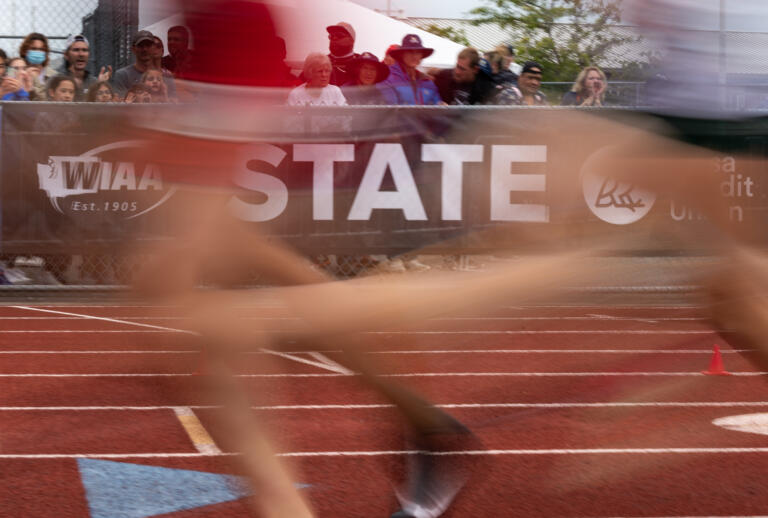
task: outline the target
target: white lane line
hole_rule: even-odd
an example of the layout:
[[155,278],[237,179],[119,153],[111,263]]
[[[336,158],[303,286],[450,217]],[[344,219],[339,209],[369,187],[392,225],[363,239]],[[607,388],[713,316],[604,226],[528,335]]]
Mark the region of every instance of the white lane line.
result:
[[[668,322],[682,322],[686,321],[699,322],[705,322],[709,319],[702,317],[643,317],[596,315],[587,316],[548,316],[498,317],[450,317],[425,319],[425,321],[544,321],[621,321],[647,323]],[[131,321],[186,321],[191,319],[190,317],[168,316],[129,316],[114,316],[110,318]],[[0,316],[0,320],[71,320],[71,317],[44,316],[22,317]],[[300,320],[293,317],[267,317],[243,316],[242,320],[265,321],[275,321]]]
[[329,358],[322,353],[313,351],[308,353],[311,356],[329,367],[329,369],[333,370],[337,372],[349,374],[353,374],[353,371],[334,361]]
[[[407,377],[411,378],[426,377],[631,377],[635,376],[644,377],[703,377],[708,376],[699,371],[692,372],[485,372],[399,373],[381,374],[380,377]],[[116,378],[187,377],[200,376],[195,373],[53,373],[48,374],[44,373],[28,374],[0,374],[0,378]],[[356,376],[356,374],[335,373],[276,373],[274,374],[236,374],[236,378],[307,378],[330,377],[349,377]],[[768,372],[731,372],[731,376],[742,377],[754,377],[768,375]]]
[[[521,456],[544,455],[589,455],[664,454],[725,454],[768,453],[768,448],[732,448],[643,448],[579,449],[545,449],[477,450],[434,452],[426,452],[430,455],[441,456]],[[0,459],[65,459],[88,458],[120,459],[139,458],[189,458],[210,456],[212,455],[199,453],[140,453],[106,454],[0,454]],[[310,451],[277,453],[277,457],[362,457],[397,456],[421,454],[426,453],[418,450],[385,450],[383,451]],[[232,453],[222,453],[216,456],[234,456],[240,454]]]
[[[499,306],[498,309],[526,310],[536,310],[544,308],[551,309],[600,309],[605,310],[636,310],[649,311],[656,310],[691,310],[709,308],[710,306],[702,304],[678,305],[626,305],[586,304],[582,305],[574,304],[553,305],[541,304],[542,305]],[[69,309],[91,309],[110,310],[116,308],[149,309],[177,309],[183,307],[176,305],[149,305],[111,304],[107,305],[87,304],[47,304],[36,307],[46,308]],[[263,309],[267,308],[276,309],[286,308],[275,300],[263,300],[261,305],[240,305],[233,307],[237,309]]]
[[[496,409],[500,408],[521,409],[563,409],[578,408],[582,409],[603,408],[721,408],[768,407],[768,401],[739,402],[609,402],[577,403],[463,403],[436,404],[435,407],[450,409]],[[31,412],[60,411],[85,412],[100,411],[159,411],[174,410],[179,407],[171,406],[42,406],[38,407],[0,407],[0,411],[9,412]],[[252,406],[252,410],[265,411],[324,410],[363,410],[396,408],[391,404],[326,404],[324,405],[288,405]],[[210,410],[222,408],[219,406],[191,405],[185,408],[196,410]]]
[[607,309],[614,310],[692,310],[709,308],[710,306],[702,304],[680,305],[650,305],[646,306],[640,305],[600,305],[596,304],[574,305],[551,305],[541,304],[543,305],[519,306],[502,306],[498,309],[527,310],[535,310],[544,308],[549,309],[600,309],[605,310]]
[[368,332],[368,334],[418,335],[523,335],[546,334],[587,334],[591,335],[600,334],[619,334],[664,335],[668,334],[675,335],[681,335],[694,334],[698,335],[705,334],[710,335],[718,333],[714,330],[629,330],[618,329],[614,330],[471,330],[449,331],[380,331]]
[[[718,331],[712,330],[625,330],[618,329],[614,330],[472,330],[450,331],[371,331],[363,334],[388,335],[534,335],[557,334],[578,334],[593,335],[610,334],[633,335],[716,335]],[[132,329],[120,330],[72,330],[68,329],[56,330],[0,330],[0,334],[17,334],[60,333],[64,334],[75,333],[89,333],[93,334],[108,333],[165,333],[169,332],[195,334],[194,332],[136,323],[127,321],[119,321],[125,324],[142,325],[148,327],[154,327],[158,329],[136,330]],[[290,330],[275,329],[270,331],[277,333]]]
[[[458,349],[432,350],[426,349],[424,350],[408,350],[366,351],[367,354],[386,355],[408,355],[429,354],[433,355],[450,354],[670,354],[695,355],[693,354],[712,355],[712,349],[677,349],[673,350],[653,349],[472,349],[468,350]],[[191,350],[68,350],[64,351],[48,350],[18,350],[14,351],[0,351],[0,355],[54,355],[58,354],[71,355],[118,355],[122,354],[133,355],[149,354],[162,355],[174,355],[199,354],[201,351]],[[315,357],[322,356],[326,360],[317,360],[325,363],[337,364],[323,355],[333,353],[343,354],[342,350],[326,351],[308,351],[279,351],[280,353],[290,355],[309,354]],[[723,349],[721,354],[742,354],[756,351],[752,349]],[[273,354],[277,351],[249,351],[244,354],[254,355]]]
[[52,334],[56,333],[73,334],[104,334],[106,333],[121,334],[152,333],[156,334],[161,333],[167,333],[172,332],[177,333],[183,331],[145,330],[128,329],[120,330],[30,330],[0,330],[0,334]]
[[[437,350],[424,349],[426,350],[380,351],[367,351],[366,354],[390,355],[411,355],[426,354],[430,355],[471,354],[593,354],[623,354],[632,355],[636,354],[695,355],[703,355],[708,356],[712,354],[712,349],[586,349],[461,349],[453,350],[449,349]],[[185,350],[171,351],[111,350],[113,351],[0,351],[0,356],[38,356],[63,354],[67,355],[98,356],[140,355],[144,354],[155,355],[191,355],[200,354],[200,351],[189,351]],[[279,351],[281,354],[290,355],[290,359],[296,360],[298,354],[309,354],[325,365],[335,365],[346,371],[343,367],[324,355],[330,353],[343,354],[343,351]],[[720,354],[741,354],[755,352],[755,349],[723,349]],[[248,351],[248,355],[273,354],[278,351]],[[314,365],[309,359],[302,362]],[[326,358],[322,361],[319,357]]]
[[[192,331],[153,325],[112,318],[101,317],[85,314],[66,312],[23,306],[10,306],[16,309],[45,312],[49,313],[58,314],[85,319],[103,321],[115,323],[150,328],[154,331],[144,331],[147,332],[169,332],[180,333],[198,336],[200,334]],[[343,374],[352,373],[345,369],[342,371],[326,363],[314,362],[293,355],[272,351],[265,349],[260,349],[263,353],[275,355],[301,363],[306,363],[316,367],[334,372],[339,372]],[[119,330],[115,332],[141,332],[134,330]],[[10,331],[1,331],[5,333]]]
[[[568,449],[547,449],[477,450],[434,452],[426,452],[428,455],[441,456],[488,456],[511,455],[570,455],[599,454],[671,454],[732,453],[768,453],[768,448],[650,448]],[[282,457],[327,457],[409,455],[425,452],[409,450],[394,451],[335,451],[313,452],[296,452],[277,454]]]
[[313,361],[299,356],[295,354],[280,352],[267,349],[260,349],[261,353],[277,356],[282,358],[309,365],[325,370],[341,374],[350,375],[354,374],[353,372],[333,362],[333,364],[325,361]]
[[[701,372],[561,372],[495,372],[477,373],[469,372],[467,373],[417,373],[385,374],[381,376],[388,377],[440,377],[444,376],[453,377],[588,377],[592,376],[599,377],[615,377],[630,376],[652,377],[656,376],[665,377],[707,376]],[[732,372],[731,374],[735,376],[761,376],[768,375],[768,372]]]
[[212,438],[197,417],[191,407],[174,407],[173,410],[176,416],[195,447],[197,451],[205,455],[218,455],[222,453]]
[[[200,354],[200,351],[188,350],[108,350],[72,350],[62,351],[40,350],[31,350],[27,351],[22,350],[18,351],[0,351],[0,355],[56,355],[60,354],[65,355],[118,355],[122,354],[133,355],[140,355],[144,354],[153,355],[177,355]],[[722,353],[725,354],[729,350],[723,350]]]
[[[404,350],[382,351],[371,351],[370,354],[393,355],[440,354],[703,354],[712,355],[712,349],[680,349],[672,350],[650,349],[488,349],[466,350]],[[751,349],[726,349],[721,351],[722,354],[737,354],[755,351]]]
[[75,313],[24,306],[9,306],[13,308],[30,311],[35,311],[62,315],[84,319],[91,320],[105,321],[107,322],[148,328],[156,330],[189,334],[197,334],[191,331],[183,330],[179,329],[127,321],[113,318],[101,317],[87,314]]

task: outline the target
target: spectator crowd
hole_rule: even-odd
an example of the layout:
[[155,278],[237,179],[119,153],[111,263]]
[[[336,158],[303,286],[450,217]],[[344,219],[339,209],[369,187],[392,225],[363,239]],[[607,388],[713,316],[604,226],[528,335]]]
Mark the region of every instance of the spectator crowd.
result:
[[[294,72],[285,62],[285,43],[280,40],[281,68],[275,85],[288,89],[287,104],[295,106],[380,105],[516,105],[545,106],[550,104],[541,89],[543,67],[535,62],[516,63],[514,47],[504,44],[483,54],[470,46],[459,52],[453,69],[426,69],[421,63],[435,51],[425,46],[417,34],[406,34],[400,43],[389,45],[381,61],[372,51],[356,52],[356,31],[349,23],[341,22],[327,27],[328,52],[313,52],[306,57],[301,71]],[[45,35],[38,33],[27,34],[19,47],[17,56],[10,57],[0,48],[0,101],[19,101],[159,103],[195,101],[195,93],[192,87],[175,80],[193,77],[196,65],[196,53],[190,47],[190,32],[185,26],[173,26],[167,33],[168,51],[166,55],[162,39],[146,30],[138,31],[132,40],[133,63],[116,71],[109,65],[97,71],[89,70],[91,52],[88,40],[81,34],[70,36],[66,41],[60,66],[52,68],[52,53]],[[574,106],[601,106],[605,103],[606,75],[598,68],[590,65],[580,73],[570,91],[563,98],[560,104]]]
[[[83,34],[67,37],[61,59],[55,59],[45,35],[36,32],[25,36],[16,54],[10,56],[0,48],[0,101],[30,101],[110,103],[186,103],[195,101],[194,80],[213,75],[225,80],[233,64],[254,68],[254,74],[263,74],[267,80],[258,83],[279,87],[279,97],[289,106],[404,105],[422,106],[447,105],[516,105],[545,106],[549,104],[541,89],[543,66],[534,62],[516,63],[514,47],[505,44],[483,54],[469,46],[458,53],[454,68],[436,69],[424,67],[422,62],[434,53],[434,49],[425,46],[418,34],[406,34],[399,43],[390,45],[380,59],[372,52],[356,48],[356,31],[349,23],[341,22],[327,27],[328,51],[307,54],[300,71],[285,64],[287,52],[284,40],[277,38],[274,45],[251,63],[245,63],[241,52],[235,50],[231,56],[214,56],[205,47],[197,51],[190,49],[191,33],[185,26],[174,26],[167,31],[167,55],[162,39],[146,30],[138,31],[131,40],[132,64],[115,70],[110,65],[91,70],[91,46]],[[572,89],[562,100],[562,104],[577,106],[602,106],[605,100],[606,76],[598,67],[587,67],[578,77]],[[65,132],[80,126],[79,115],[67,110],[39,112],[34,120],[33,131],[47,133]],[[397,272],[430,269],[415,257],[369,256],[370,261],[385,271]],[[42,261],[51,283],[67,282],[67,274],[73,263],[71,257],[45,256]],[[338,129],[338,117],[318,117],[312,121],[312,132]],[[83,256],[81,270],[97,271],[90,256]],[[14,273],[0,262],[0,284],[4,284],[3,271]]]

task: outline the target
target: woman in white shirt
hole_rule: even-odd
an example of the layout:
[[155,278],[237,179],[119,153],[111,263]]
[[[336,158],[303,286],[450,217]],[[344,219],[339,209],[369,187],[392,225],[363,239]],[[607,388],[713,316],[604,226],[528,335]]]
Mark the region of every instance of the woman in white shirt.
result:
[[[303,75],[306,79],[305,83],[297,87],[290,92],[287,101],[288,106],[315,107],[347,106],[347,102],[340,88],[330,84],[332,66],[328,56],[320,53],[313,53],[308,55],[304,62]],[[293,133],[327,134],[342,132],[349,132],[351,125],[350,117],[346,116],[313,113],[311,109],[307,112],[290,115],[286,118],[286,130]]]
[[329,84],[332,70],[330,59],[326,55],[319,53],[312,53],[307,56],[304,63],[303,74],[307,82],[290,91],[287,104],[293,106],[343,106],[348,104],[340,88],[334,85]]

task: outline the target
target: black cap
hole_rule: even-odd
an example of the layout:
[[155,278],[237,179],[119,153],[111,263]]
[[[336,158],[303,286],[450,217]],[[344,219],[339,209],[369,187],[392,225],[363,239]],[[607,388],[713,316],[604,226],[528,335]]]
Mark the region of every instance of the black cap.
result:
[[543,73],[543,69],[539,63],[532,61],[528,61],[524,63],[521,73],[528,73],[541,74]]
[[153,42],[155,37],[150,31],[142,30],[137,32],[134,36],[132,40],[132,45],[135,46],[145,41],[149,41]]

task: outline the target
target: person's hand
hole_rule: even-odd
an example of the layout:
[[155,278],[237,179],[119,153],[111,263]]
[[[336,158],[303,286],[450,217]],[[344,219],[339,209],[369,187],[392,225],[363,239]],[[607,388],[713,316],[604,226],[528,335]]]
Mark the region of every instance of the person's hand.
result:
[[5,77],[0,84],[0,95],[3,96],[8,95],[6,94],[17,92],[23,88],[21,83],[19,79],[9,77]]
[[136,95],[132,92],[128,92],[125,97],[124,102],[127,103],[132,103],[136,102]]
[[161,102],[169,102],[168,89],[168,87],[164,79],[163,79],[160,84],[160,92]]
[[31,92],[33,88],[33,78],[28,72],[24,71],[20,71],[18,74],[18,79],[23,87],[27,92]]
[[594,87],[594,91],[593,95],[598,98],[604,93],[606,88],[606,84],[601,81],[599,81],[595,83]]
[[37,65],[28,65],[26,71],[27,73],[31,79],[33,83],[37,80],[39,76],[42,71],[41,67]]
[[105,66],[107,67],[102,66],[98,75],[98,80],[99,82],[104,81],[108,81],[112,78],[113,69],[111,65]]

